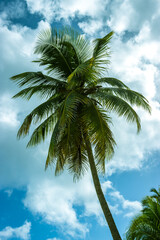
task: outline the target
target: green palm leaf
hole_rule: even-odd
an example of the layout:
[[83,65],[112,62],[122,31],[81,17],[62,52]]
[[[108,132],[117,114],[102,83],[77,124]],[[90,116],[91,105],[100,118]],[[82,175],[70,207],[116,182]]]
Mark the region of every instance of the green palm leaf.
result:
[[38,95],[43,98],[43,97],[48,98],[52,96],[57,91],[55,91],[57,87],[52,85],[37,85],[39,86],[35,86],[26,88],[19,92],[15,95],[14,94],[13,98],[23,97],[21,98],[26,98],[28,100],[36,93]]
[[[142,200],[142,204],[143,208],[140,214],[138,215],[134,218],[133,219],[129,228],[126,234],[126,239],[129,240],[138,240],[136,239],[143,240],[151,240],[151,239],[155,240],[159,240],[160,238],[160,203],[156,201],[156,199],[155,198],[151,196],[152,197],[147,196],[146,198]],[[156,196],[160,195],[159,194],[159,192],[154,190],[156,192]]]
[[100,91],[96,93],[95,96],[96,97],[98,101],[102,102],[102,103],[109,111],[113,111],[119,116],[123,116],[129,122],[136,123],[137,127],[137,131],[139,132],[141,128],[140,119],[138,115],[132,107],[125,101],[121,98],[117,96],[115,96],[111,94],[107,94],[107,96],[102,90],[100,93]]
[[43,140],[44,141],[48,135],[49,134],[53,131],[54,126],[57,119],[57,114],[56,112],[50,116],[37,127],[34,131],[27,145],[27,147],[34,146],[38,144]]
[[108,94],[111,95],[115,95],[123,99],[128,102],[132,105],[135,105],[142,108],[150,113],[151,113],[151,109],[147,100],[143,95],[139,93],[129,89],[117,88],[118,87],[114,88],[113,87],[111,88],[104,88],[98,89],[98,92],[101,92],[106,93],[106,98]]
[[105,172],[105,158],[107,157],[108,159],[113,155],[115,142],[113,136],[113,135],[108,124],[110,123],[110,119],[105,113],[105,111],[92,103],[88,105],[84,109],[83,121],[89,135],[90,140],[93,144],[95,147],[95,155],[99,165],[103,172]]
[[108,45],[114,33],[113,31],[111,32],[104,37],[102,38],[98,38],[94,40],[94,44],[95,44],[93,52],[93,57],[97,59],[99,59],[97,58],[103,59],[104,56],[105,58],[107,54],[108,57],[107,51],[109,50],[109,45]]
[[17,136],[19,138],[28,134],[29,132],[30,127],[33,120],[34,120],[34,123],[36,123],[42,120],[42,119],[47,117],[54,112],[54,109],[60,101],[61,97],[57,96],[58,97],[54,97],[41,104],[37,107],[28,115],[27,116],[24,120],[24,121],[19,130]]
[[128,88],[123,82],[118,79],[109,77],[105,77],[103,78],[99,78],[97,82],[99,84],[105,84],[116,87],[123,88]]
[[[56,161],[59,151],[60,153],[60,148],[58,151],[58,138],[60,137],[61,131],[60,126],[59,128],[60,122],[60,121],[59,119],[55,125],[54,129],[51,136],[49,148],[48,153],[48,155],[46,161],[45,168],[46,170],[51,163],[54,164]],[[63,156],[61,153],[59,157],[63,157]]]
[[[110,41],[113,35],[113,31],[106,35],[106,36],[102,38],[98,38],[94,40],[94,44],[93,55],[92,60],[93,58],[93,65],[96,69],[100,71],[100,73],[106,71],[106,65],[108,65],[110,63],[109,59],[110,55],[109,48],[110,50],[109,45]],[[103,66],[104,64],[105,66]],[[100,77],[100,74],[99,75]]]
[[51,84],[56,85],[60,85],[64,86],[66,83],[63,81],[61,81],[52,77],[45,75],[41,72],[25,72],[11,77],[11,80],[15,81],[18,85],[20,87],[24,86],[25,85],[29,86],[40,85],[46,85]]
[[47,65],[46,71],[47,70],[52,72],[55,70],[56,70],[64,76],[66,77],[68,75],[72,72],[70,62],[68,59],[69,56],[66,54],[68,54],[64,45],[62,44],[63,42],[66,38],[65,33],[61,33],[60,35],[57,31],[52,31],[52,29],[48,29],[40,33],[36,44],[35,51],[36,54],[41,54],[42,56],[39,61],[40,63],[40,65]]

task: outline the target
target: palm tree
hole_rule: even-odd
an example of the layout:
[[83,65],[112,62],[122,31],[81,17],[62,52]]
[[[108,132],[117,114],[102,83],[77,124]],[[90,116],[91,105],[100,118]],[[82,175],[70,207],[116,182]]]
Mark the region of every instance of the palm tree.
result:
[[154,193],[154,195],[150,196],[153,198],[158,202],[160,203],[160,186],[158,190],[158,191],[154,188],[153,187],[150,191]]
[[156,189],[152,189],[150,190],[156,194],[150,197],[148,196],[143,200],[142,201],[142,206],[143,208],[140,214],[133,219],[129,228],[126,235],[126,239],[129,240],[160,240],[160,197],[159,199],[160,193],[160,187],[159,189],[159,193]]
[[147,100],[138,92],[133,91],[118,79],[104,76],[109,63],[109,42],[114,32],[111,32],[102,38],[95,39],[92,43],[85,39],[84,36],[70,29],[56,30],[49,29],[40,33],[35,48],[35,53],[39,55],[39,59],[35,61],[41,66],[45,66],[46,75],[41,72],[27,72],[11,77],[20,87],[27,86],[13,97],[23,97],[29,100],[35,93],[46,100],[37,107],[25,118],[23,123],[18,132],[18,137],[24,136],[28,134],[32,122],[40,124],[34,131],[27,146],[34,146],[45,140],[49,133],[51,136],[45,169],[51,164],[55,164],[55,175],[57,175],[66,168],[73,174],[75,180],[84,174],[86,170],[90,167],[95,188],[100,204],[114,240],[122,239],[118,231],[101,188],[98,173],[105,173],[105,160],[110,159],[114,152],[115,141],[110,127],[111,119],[109,115],[111,111],[115,111],[119,116],[124,116],[128,122],[136,122],[138,133],[141,129],[140,118],[131,106],[132,104],[142,108],[150,112],[150,107]]

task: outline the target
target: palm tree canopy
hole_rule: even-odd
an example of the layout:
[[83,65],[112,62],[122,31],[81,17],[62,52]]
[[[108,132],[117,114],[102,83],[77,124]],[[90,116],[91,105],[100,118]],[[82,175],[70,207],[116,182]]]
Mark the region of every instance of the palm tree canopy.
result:
[[34,62],[38,62],[40,66],[44,66],[46,74],[39,72],[26,72],[12,77],[11,79],[17,83],[19,87],[24,87],[21,91],[14,96],[14,98],[21,97],[29,99],[36,94],[43,98],[44,102],[37,107],[25,118],[23,123],[18,132],[18,137],[28,135],[31,123],[39,123],[39,125],[34,131],[27,146],[33,146],[38,144],[42,141],[50,134],[51,136],[46,164],[46,168],[51,164],[55,164],[56,167],[55,174],[61,173],[66,165],[67,169],[74,173],[74,177],[78,178],[87,169],[88,165],[87,154],[85,145],[84,136],[88,138],[94,148],[97,169],[103,172],[105,171],[105,158],[109,159],[113,155],[114,151],[115,141],[110,127],[111,119],[109,115],[112,110],[120,116],[125,117],[127,121],[136,123],[138,133],[141,129],[140,118],[132,107],[134,105],[142,108],[150,112],[150,107],[145,97],[139,93],[130,89],[121,81],[115,78],[104,76],[108,67],[110,54],[109,47],[109,42],[114,32],[111,32],[102,38],[95,39],[93,42],[85,39],[84,36],[70,29],[56,30],[48,29],[40,33],[35,48],[35,52],[40,57]]
[[148,196],[142,200],[142,206],[143,208],[140,214],[133,219],[129,228],[126,235],[126,239],[129,240],[160,240],[160,197],[159,199],[160,193],[160,187],[158,192],[156,189],[151,189],[151,192],[153,192],[156,194],[152,196]]

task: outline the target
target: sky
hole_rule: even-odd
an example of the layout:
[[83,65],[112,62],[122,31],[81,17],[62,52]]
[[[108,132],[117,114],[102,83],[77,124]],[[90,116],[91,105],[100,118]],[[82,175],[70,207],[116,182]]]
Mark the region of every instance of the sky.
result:
[[28,102],[22,99],[12,99],[13,95],[19,91],[18,87],[9,80],[11,76],[27,71],[42,71],[39,66],[31,62],[37,58],[33,53],[37,35],[40,31],[49,27],[61,28],[69,25],[91,40],[98,37],[102,37],[113,30],[114,35],[110,45],[111,51],[110,68],[105,75],[120,79],[132,89],[141,93],[148,99],[152,109],[151,115],[140,109],[136,109],[141,119],[142,130],[137,136],[136,126],[126,123],[125,119],[112,115],[113,124],[111,128],[114,134],[117,144],[114,155],[110,162],[106,162],[106,174],[100,177],[101,185],[120,233],[123,238],[131,220],[141,209],[141,200],[150,193],[150,188],[158,188],[160,181],[160,68],[160,36],[159,32],[160,18],[160,0],[153,0],[61,0],[57,1],[51,0],[0,0],[0,7],[0,143],[0,240],[14,239],[30,240],[107,240],[112,240],[109,229],[105,221],[95,193],[90,172],[86,173],[84,177],[74,184],[72,176],[65,172],[58,177],[54,177],[54,167],[44,171],[45,161],[48,148],[48,142],[34,148],[26,148],[28,137],[19,141],[16,137],[17,132],[24,118],[42,100],[37,98],[32,99]]

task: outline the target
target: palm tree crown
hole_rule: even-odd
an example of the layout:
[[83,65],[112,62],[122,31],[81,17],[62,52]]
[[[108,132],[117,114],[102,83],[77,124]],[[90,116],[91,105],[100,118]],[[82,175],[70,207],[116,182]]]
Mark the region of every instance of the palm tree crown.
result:
[[156,194],[152,196],[148,196],[142,200],[142,206],[143,208],[140,214],[133,219],[129,228],[126,235],[126,239],[129,240],[160,240],[160,187],[158,192],[156,189],[151,189],[151,192],[153,192]]
[[50,142],[46,164],[46,168],[51,164],[55,164],[55,174],[59,174],[65,167],[74,174],[74,179],[78,179],[88,168],[89,164],[91,165],[91,158],[92,152],[89,146],[93,148],[95,158],[94,163],[98,171],[105,172],[105,159],[110,159],[114,152],[115,141],[110,126],[111,119],[109,115],[111,111],[115,111],[119,116],[124,116],[127,121],[136,123],[138,133],[141,127],[139,117],[131,105],[135,105],[144,109],[150,112],[150,107],[147,100],[140,93],[133,91],[121,81],[115,78],[104,76],[109,63],[109,42],[114,32],[111,32],[102,38],[95,39],[92,43],[87,40],[83,36],[72,30],[66,29],[60,31],[48,29],[39,34],[35,49],[35,53],[39,55],[39,59],[35,61],[41,66],[45,66],[46,75],[41,72],[26,72],[12,77],[11,79],[17,82],[19,87],[26,87],[13,97],[23,97],[29,100],[35,93],[45,100],[45,101],[37,107],[25,118],[23,123],[18,132],[18,137],[24,136],[28,134],[32,122],[35,123],[39,122],[40,124],[34,131],[27,146],[33,146],[38,144],[51,134]]

